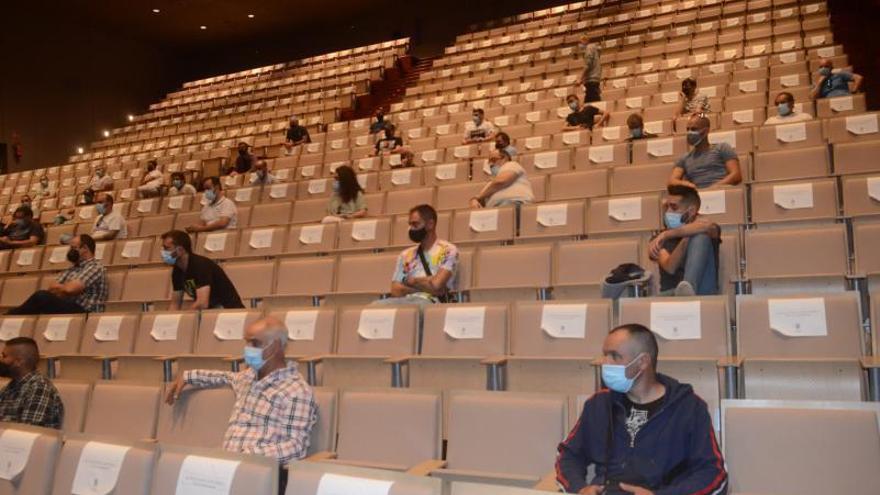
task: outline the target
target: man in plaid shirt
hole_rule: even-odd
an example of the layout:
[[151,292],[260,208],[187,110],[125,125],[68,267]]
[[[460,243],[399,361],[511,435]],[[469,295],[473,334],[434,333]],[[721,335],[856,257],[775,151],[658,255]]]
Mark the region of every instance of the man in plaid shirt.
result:
[[108,297],[109,288],[105,268],[95,257],[96,244],[92,236],[82,234],[71,238],[67,258],[73,265],[58,276],[57,281],[44,290],[39,290],[34,293],[21,305],[8,311],[9,315],[64,314],[101,311]]
[[49,428],[60,429],[63,423],[64,409],[60,396],[52,383],[36,371],[39,354],[38,346],[33,339],[26,337],[18,337],[8,340],[0,355],[0,376],[12,379],[0,392],[0,421],[20,423]]
[[[309,447],[311,430],[318,418],[318,412],[312,389],[298,372],[295,365],[287,363],[284,353],[288,337],[286,326],[275,318],[268,317],[255,322],[245,329],[244,337],[245,341],[244,359],[249,368],[239,372],[204,370],[186,371],[179,376],[167,394],[166,401],[171,406],[187,386],[199,388],[210,387],[231,386],[235,394],[235,403],[224,439],[224,448],[229,451],[260,455],[275,458],[282,466],[292,460],[305,458]],[[281,470],[282,485],[286,484],[286,471]]]

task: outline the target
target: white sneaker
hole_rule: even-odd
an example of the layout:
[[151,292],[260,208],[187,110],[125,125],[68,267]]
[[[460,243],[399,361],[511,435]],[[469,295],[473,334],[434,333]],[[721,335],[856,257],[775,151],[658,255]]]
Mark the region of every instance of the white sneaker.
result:
[[695,295],[694,289],[690,283],[686,281],[681,281],[675,289],[674,294],[677,297],[686,297]]

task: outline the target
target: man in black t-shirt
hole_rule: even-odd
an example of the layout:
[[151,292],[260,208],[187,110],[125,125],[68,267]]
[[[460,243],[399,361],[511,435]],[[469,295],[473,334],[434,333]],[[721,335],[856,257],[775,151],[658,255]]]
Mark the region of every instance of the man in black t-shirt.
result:
[[45,233],[43,227],[33,219],[33,212],[29,206],[19,206],[14,212],[12,222],[4,227],[0,233],[0,249],[10,249],[31,247],[39,244],[43,244],[45,239]]
[[290,125],[286,132],[286,138],[283,144],[285,150],[285,154],[291,154],[294,147],[307,143],[311,143],[311,140],[309,132],[304,126],[299,125],[298,117],[292,116],[290,119]]
[[400,152],[400,149],[403,145],[403,140],[400,136],[395,136],[396,127],[392,124],[388,123],[384,130],[384,137],[375,143],[375,155],[378,156],[383,154]]
[[[572,111],[566,118],[566,125],[569,127],[578,127],[592,130],[595,125],[602,127],[608,122],[610,115],[596,107],[592,105],[586,105],[581,107],[578,97],[572,94],[567,96],[566,101],[568,106]],[[597,123],[596,116],[600,117]]]
[[172,277],[173,293],[169,310],[183,310],[184,293],[195,301],[187,308],[197,310],[224,308],[244,308],[236,289],[221,267],[209,258],[192,253],[191,239],[184,231],[172,230],[162,235],[162,258],[165,263],[173,266]]

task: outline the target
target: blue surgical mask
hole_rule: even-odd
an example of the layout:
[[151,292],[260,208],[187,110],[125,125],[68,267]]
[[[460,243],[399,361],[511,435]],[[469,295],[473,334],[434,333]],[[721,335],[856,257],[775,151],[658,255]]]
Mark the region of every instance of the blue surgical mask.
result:
[[340,189],[340,184],[338,180],[334,180],[333,183],[332,187],[333,191],[338,193]]
[[635,129],[631,129],[631,136],[634,138],[640,138],[642,137],[644,132],[642,128],[633,128]]
[[15,219],[15,224],[18,228],[22,228],[27,226],[27,222],[26,220],[22,218],[23,219]]
[[248,367],[254,370],[254,372],[258,372],[265,364],[265,360],[263,357],[263,350],[264,349],[250,346],[245,346],[243,356],[244,360]]
[[703,135],[701,131],[687,131],[687,140],[688,144],[692,146],[696,146],[700,144],[704,139]]
[[786,116],[790,114],[792,110],[789,104],[787,103],[780,103],[777,108],[778,108],[778,114],[781,116]]
[[832,69],[828,67],[821,67],[819,70],[819,74],[826,77],[832,74]]
[[501,167],[501,163],[493,163],[491,164],[490,165],[490,172],[493,177],[497,175]]
[[161,252],[161,257],[163,262],[168,265],[174,265],[176,262],[176,257],[174,256],[172,251],[164,250],[164,248]]
[[601,369],[602,379],[605,384],[610,390],[621,393],[628,393],[632,388],[638,376],[629,379],[626,375],[626,369],[634,363],[640,357],[638,356],[628,364],[624,365],[602,364]]
[[213,189],[211,190],[205,191],[204,195],[206,199],[209,203],[213,203],[216,199],[217,198],[216,193]]
[[575,101],[570,101],[568,105],[571,110],[573,111],[577,111],[578,109],[578,103]]
[[97,204],[96,205],[96,210],[99,215],[103,215],[106,213],[106,209],[104,204],[103,203],[99,203]]
[[182,189],[183,185],[184,185],[182,180],[174,180],[173,182],[173,186],[177,189]]
[[667,211],[664,215],[664,221],[667,227],[671,229],[675,229],[681,227],[683,224],[683,214],[680,212],[673,212]]

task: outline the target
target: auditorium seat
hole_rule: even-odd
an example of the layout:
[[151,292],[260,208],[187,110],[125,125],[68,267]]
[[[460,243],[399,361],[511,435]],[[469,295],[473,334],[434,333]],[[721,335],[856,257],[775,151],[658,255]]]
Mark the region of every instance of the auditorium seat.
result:
[[827,135],[829,142],[836,145],[842,143],[853,142],[872,141],[880,139],[880,128],[878,128],[878,114],[872,112],[854,116],[837,117],[828,119],[826,126]]
[[621,195],[666,190],[667,182],[673,169],[673,163],[656,163],[654,164],[621,166],[612,168],[610,195]]
[[[377,482],[389,484],[387,495],[441,495],[443,482],[439,479],[381,469],[375,469],[322,462],[300,462],[290,463],[287,491],[285,495],[317,495],[329,489],[346,490],[357,490],[351,486],[360,482],[369,487],[376,486]],[[384,489],[384,485],[379,488]]]
[[262,227],[278,225],[287,225],[290,220],[293,208],[293,203],[289,202],[272,202],[254,205],[251,211],[250,227]]
[[194,247],[195,253],[210,258],[217,260],[228,259],[235,256],[239,235],[239,230],[235,229],[224,229],[224,230],[209,232],[202,232],[197,235],[195,240]]
[[310,442],[308,454],[313,455],[317,453],[331,450],[337,437],[338,401],[338,395],[337,390],[323,387],[314,387],[313,385],[312,389],[318,409],[318,419],[310,433]]
[[[20,471],[15,468],[7,469],[10,479],[0,479],[0,493],[11,495],[48,495],[51,489],[55,468],[63,443],[61,433],[50,429],[33,427],[21,424],[4,423],[0,430],[0,434],[6,441],[14,441],[25,435],[36,435],[31,445],[27,450],[28,456],[20,466]],[[15,463],[15,454],[11,454],[7,461],[11,464]],[[24,444],[29,443],[25,438],[21,438]]]
[[167,443],[191,447],[200,447],[216,449],[222,448],[223,441],[234,405],[235,396],[231,387],[225,386],[199,389],[189,388],[182,391],[173,405],[169,406],[164,401],[165,394],[173,384],[169,383],[162,392],[158,413],[156,440],[161,443]]
[[28,275],[22,276],[3,277],[3,282],[2,291],[0,291],[0,306],[5,307],[13,307],[21,304],[34,292],[38,289],[40,279],[40,275]]
[[381,218],[369,218],[369,217],[339,222],[338,232],[337,251],[351,251],[372,250],[385,248],[389,245],[391,234],[391,218],[387,217]]
[[94,381],[102,378],[111,379],[111,360],[117,356],[132,354],[140,316],[136,313],[101,313],[92,315],[85,321],[78,353],[71,355],[60,355],[50,358],[56,367],[53,376],[64,379],[71,380]]
[[553,270],[552,283],[554,299],[571,299],[599,297],[601,283],[610,272],[620,264],[629,263],[641,264],[643,256],[641,244],[637,237],[625,238],[591,239],[582,241],[560,242],[556,248],[552,265]]
[[198,324],[198,313],[194,311],[166,312],[142,312],[136,333],[133,352],[129,355],[117,356],[117,364],[113,374],[115,379],[146,381],[153,383],[172,378],[172,376],[165,377],[163,367],[165,359],[181,354],[188,355],[193,353],[196,331]]
[[520,212],[520,229],[517,236],[517,240],[545,239],[556,238],[576,238],[584,234],[584,223],[585,201],[569,201],[567,202],[548,203],[537,205],[522,205]]
[[838,143],[833,145],[833,151],[834,169],[835,173],[840,175],[873,172],[880,172],[880,166],[877,165],[876,160],[877,154],[880,149],[880,136],[875,136],[874,140],[867,140],[854,142]]
[[320,253],[326,253],[332,251],[336,248],[337,234],[339,226],[334,222],[329,224],[299,225],[291,225],[289,229],[285,246],[285,254]]
[[64,416],[61,430],[66,434],[82,432],[90,398],[92,391],[92,384],[88,382],[81,382],[61,380],[51,380],[56,389],[64,405]]
[[[273,306],[267,310],[267,315],[275,318],[284,323],[288,331],[288,340],[285,352],[286,357],[296,359],[309,356],[327,355],[332,353],[335,347],[336,327],[336,309],[327,307],[301,308],[289,308]],[[300,371],[304,377],[308,374],[305,366],[300,366]]]
[[256,228],[252,227],[247,229],[243,229],[240,233],[237,249],[237,257],[260,257],[277,256],[283,253],[288,235],[288,229],[287,225],[281,225],[279,226],[271,226]]
[[25,337],[34,338],[34,329],[36,325],[37,316],[28,316],[24,315],[16,316],[5,316],[0,316],[0,341],[5,342],[17,337]]
[[[749,401],[723,401],[723,444],[724,456],[729,472],[729,486],[732,493],[774,493],[788,495],[831,492],[869,495],[880,483],[880,473],[876,468],[880,463],[880,435],[878,431],[880,409],[876,403],[828,402],[814,402],[767,400]],[[827,476],[827,472],[834,472],[834,476]]]
[[[432,187],[415,187],[396,190],[389,190],[386,197],[385,212],[386,215],[408,215],[410,209],[415,206],[421,204],[434,204],[435,189]],[[419,170],[417,169],[403,169],[406,170]]]
[[135,441],[155,438],[158,410],[162,388],[160,384],[132,383],[117,381],[96,381],[93,387],[87,408],[83,432],[88,435],[104,436]]
[[237,291],[246,307],[250,301],[251,307],[255,307],[260,300],[271,295],[275,286],[274,276],[276,264],[275,260],[255,260],[253,261],[236,261],[223,263],[222,267]]
[[45,248],[44,246],[31,247],[33,248],[16,249],[13,253],[13,257],[10,266],[9,273],[23,273],[40,271]]
[[587,212],[587,235],[594,235],[644,233],[660,229],[660,193],[644,193],[640,195],[630,195],[619,197],[612,197],[594,198],[589,201]]
[[541,298],[544,290],[550,287],[552,244],[535,244],[533,245],[507,246],[482,246],[475,252],[473,282],[469,292],[471,301],[516,300],[532,300]]
[[[156,456],[160,449],[156,445],[139,441],[135,438],[119,437],[109,440],[99,435],[86,434],[73,436],[66,438],[57,461],[54,476],[52,494],[69,493],[91,489],[101,490],[108,488],[95,479],[93,484],[86,482],[87,489],[74,482],[78,479],[77,472],[81,469],[89,470],[90,463],[81,461],[84,452],[90,452],[90,459],[95,465],[104,460],[103,455],[108,459],[104,465],[109,465],[113,470],[117,453],[108,449],[125,449],[115,481],[115,485],[110,486],[111,491],[135,495],[151,493],[150,488]],[[105,448],[93,453],[94,447]],[[91,473],[83,472],[80,477],[87,476]],[[109,478],[114,479],[106,474],[101,479]]]
[[148,267],[146,268],[135,268],[128,271],[126,275],[120,301],[126,303],[139,303],[143,305],[147,305],[170,300],[171,294],[171,267]]
[[726,187],[706,189],[699,191],[701,202],[701,206],[699,211],[700,215],[722,226],[731,226],[742,225],[746,223],[746,212],[745,187],[741,186],[726,186]]
[[161,445],[160,453],[156,461],[149,493],[175,493],[185,463],[191,456],[212,467],[215,475],[222,478],[224,469],[234,469],[229,488],[228,495],[276,495],[278,491],[278,464],[272,459],[259,455],[236,454],[215,449],[176,446],[172,444]]
[[215,309],[211,310],[202,310],[194,345],[194,352],[189,356],[180,351],[174,356],[177,362],[178,372],[193,369],[212,369],[230,371],[233,367],[233,363],[241,360],[245,329],[261,317],[261,312],[257,310],[239,309]]
[[79,352],[84,327],[86,322],[86,316],[82,314],[72,314],[68,315],[39,315],[34,331],[34,337],[40,350],[41,358],[47,359],[52,357],[74,355]]
[[781,222],[833,222],[838,216],[838,191],[836,179],[830,177],[818,179],[789,182],[756,183],[751,186],[751,193],[752,221],[759,224]]
[[822,118],[828,118],[847,115],[860,114],[866,112],[866,103],[864,94],[853,94],[853,95],[830,98],[821,98],[816,100],[817,108],[817,117]]
[[609,194],[609,186],[608,182],[609,170],[605,168],[594,168],[587,170],[555,173],[549,176],[549,187],[548,200],[552,201],[571,200],[600,197]]
[[306,258],[279,258],[275,282],[275,289],[270,300],[273,304],[284,304],[289,303],[311,305],[314,298],[323,296],[333,292],[337,268],[337,260],[333,257],[326,257]]
[[808,147],[770,151],[756,151],[753,172],[753,179],[761,182],[765,181],[819,177],[829,176],[830,169],[827,145]]
[[[740,395],[750,399],[837,400],[863,400],[863,373],[858,360],[864,355],[858,293],[850,292],[777,297],[771,296],[743,295],[737,297],[738,357],[742,359],[741,380],[744,390]],[[810,306],[790,308],[791,299]]]
[[[121,239],[111,243],[111,247],[112,259],[107,259],[103,262],[105,266],[127,266],[148,264],[151,259],[153,249],[162,250],[161,241],[151,237],[152,238],[125,239]],[[66,246],[62,249],[67,250]]]
[[757,139],[756,148],[762,152],[775,151],[785,149],[789,150],[824,145],[822,126],[822,121],[816,119],[798,123],[759,127],[757,131]]

